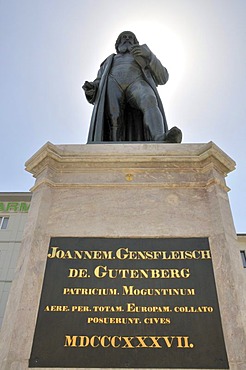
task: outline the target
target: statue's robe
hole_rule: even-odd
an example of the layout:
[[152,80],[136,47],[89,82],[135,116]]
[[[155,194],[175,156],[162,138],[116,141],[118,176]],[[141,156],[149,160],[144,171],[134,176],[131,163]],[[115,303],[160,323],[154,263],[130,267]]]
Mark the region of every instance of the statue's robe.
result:
[[[97,87],[94,98],[87,97],[88,101],[94,105],[88,137],[88,143],[95,142],[103,142],[112,141],[109,124],[107,120],[106,107],[107,80],[113,61],[115,54],[112,54],[102,63],[96,79],[94,82]],[[159,108],[163,117],[164,129],[165,134],[168,131],[166,119],[162,103],[156,88],[158,85],[162,85],[166,83],[169,77],[166,69],[152,52],[151,55],[151,61],[147,64],[144,58],[140,57],[134,58],[141,68],[143,75],[143,77],[153,89],[157,99]],[[148,130],[143,125],[142,113],[138,110],[134,109],[129,106],[125,106],[123,130],[121,141],[151,141]]]

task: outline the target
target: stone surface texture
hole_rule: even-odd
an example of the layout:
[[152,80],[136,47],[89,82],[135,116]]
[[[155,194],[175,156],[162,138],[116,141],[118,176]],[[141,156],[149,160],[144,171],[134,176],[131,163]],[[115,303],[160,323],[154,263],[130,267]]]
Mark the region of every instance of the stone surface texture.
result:
[[226,347],[231,370],[246,370],[245,299],[241,291],[243,276],[238,267],[242,265],[237,245],[237,239],[229,204],[225,179],[228,173],[235,169],[235,162],[212,142],[204,144],[172,144],[142,143],[70,145],[54,145],[48,142],[26,163],[26,169],[34,175],[36,182],[32,189],[33,194],[14,283],[11,290],[1,334],[0,370],[27,370],[32,344],[50,236],[99,237],[209,237]]

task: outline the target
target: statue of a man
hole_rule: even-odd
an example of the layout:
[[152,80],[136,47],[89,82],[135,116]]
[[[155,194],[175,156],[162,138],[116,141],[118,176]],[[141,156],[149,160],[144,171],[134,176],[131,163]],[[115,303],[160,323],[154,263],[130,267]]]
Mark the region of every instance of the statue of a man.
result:
[[117,54],[111,54],[101,65],[97,77],[93,82],[86,81],[83,86],[88,101],[94,105],[88,139],[88,143],[93,142],[114,141],[112,142],[125,141],[146,141],[169,142],[181,142],[182,134],[180,130],[175,127],[168,131],[164,110],[159,96],[157,91],[156,86],[165,84],[168,80],[168,73],[166,69],[148,47],[146,44],[140,45],[135,35],[129,31],[124,31],[118,37],[115,44]]

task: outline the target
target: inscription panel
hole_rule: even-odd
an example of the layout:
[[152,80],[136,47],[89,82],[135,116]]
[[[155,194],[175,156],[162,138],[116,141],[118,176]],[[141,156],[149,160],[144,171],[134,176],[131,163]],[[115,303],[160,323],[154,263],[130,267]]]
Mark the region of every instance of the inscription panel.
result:
[[46,268],[32,351],[29,363],[29,367],[50,367],[161,368],[195,368],[228,369],[228,364],[225,347],[212,265],[212,258],[207,238],[173,238],[169,239],[145,238],[118,238],[82,238],[59,237],[51,239],[47,257]]

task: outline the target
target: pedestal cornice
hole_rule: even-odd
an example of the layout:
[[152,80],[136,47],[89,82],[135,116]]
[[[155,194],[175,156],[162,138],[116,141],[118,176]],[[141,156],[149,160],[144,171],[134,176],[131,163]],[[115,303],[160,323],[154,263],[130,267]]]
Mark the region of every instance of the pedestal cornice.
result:
[[[212,142],[204,144],[173,144],[151,143],[98,144],[76,145],[55,145],[48,142],[26,162],[26,170],[31,173],[38,179],[32,191],[43,184],[54,187],[70,186],[74,187],[89,186],[102,186],[131,185],[152,186],[177,187],[183,186],[188,187],[206,187],[216,183],[221,185],[228,192],[224,179],[227,174],[235,169],[235,162]],[[184,173],[183,181],[175,181],[175,173]],[[78,174],[77,179],[73,178],[73,183],[67,175],[72,172]],[[55,180],[59,173],[59,181]],[[97,181],[100,175],[102,181]],[[171,176],[165,176],[168,172]],[[196,179],[192,174],[196,173]],[[93,177],[95,173],[97,178]]]

